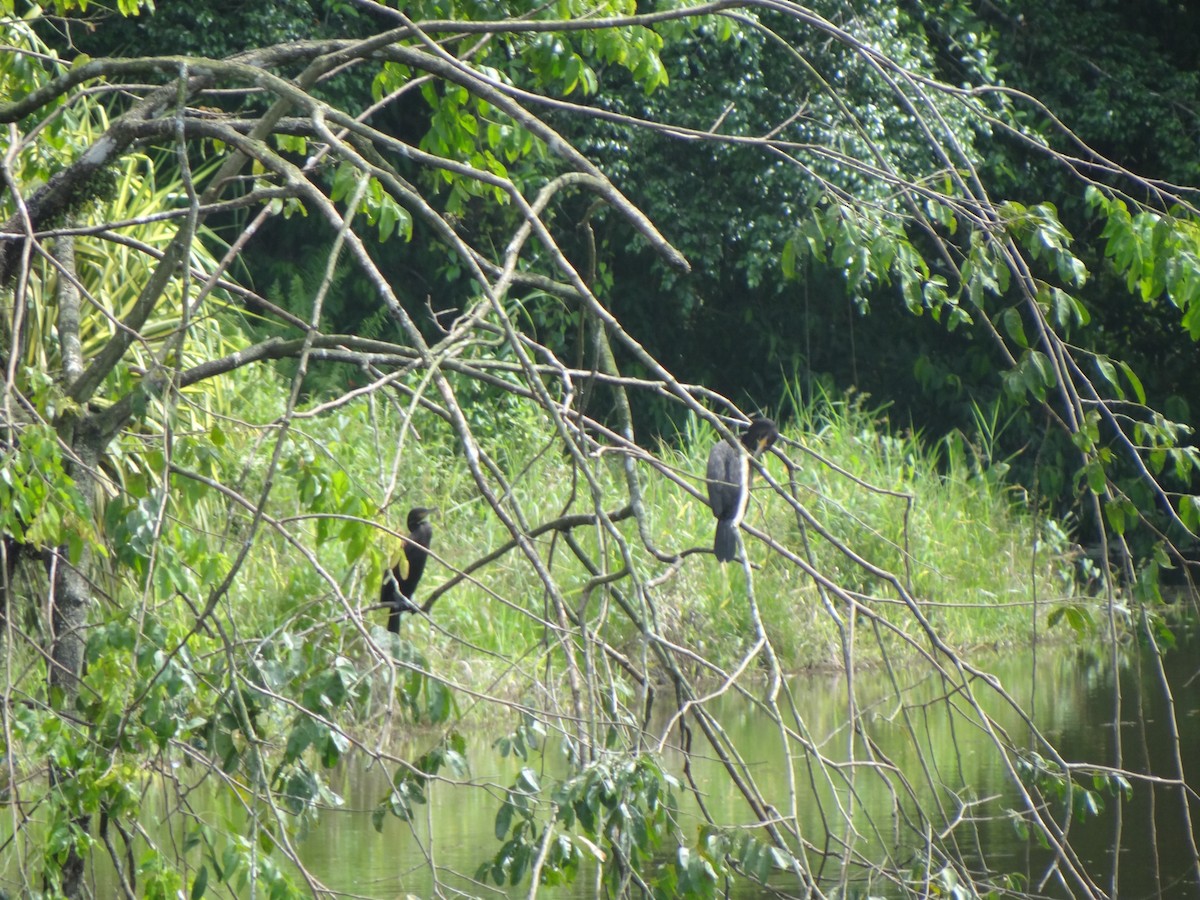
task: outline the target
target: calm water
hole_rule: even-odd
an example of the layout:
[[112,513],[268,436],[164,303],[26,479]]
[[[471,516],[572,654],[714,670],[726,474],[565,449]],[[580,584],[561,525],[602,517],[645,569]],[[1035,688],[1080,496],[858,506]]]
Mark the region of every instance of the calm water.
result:
[[[486,736],[469,737],[468,757],[474,782],[495,784],[494,792],[446,784],[436,785],[412,826],[389,815],[380,834],[372,827],[371,812],[388,791],[390,772],[348,764],[331,775],[332,785],[345,801],[342,810],[328,812],[298,843],[307,868],[328,887],[365,897],[430,896],[437,891],[495,897],[494,890],[454,873],[471,873],[498,848],[492,829],[503,786],[511,785],[520,763],[498,757]],[[1070,897],[1053,879],[1042,884],[1051,857],[1042,849],[1021,838],[1003,814],[1017,805],[1013,788],[981,730],[945,715],[944,689],[930,679],[904,682],[902,696],[913,731],[903,727],[893,686],[877,671],[857,675],[856,695],[878,749],[913,778],[922,755],[942,789],[942,803],[954,795],[979,803],[971,814],[986,819],[958,845],[979,868],[1025,875],[1030,893]],[[1070,825],[1071,844],[1102,891],[1129,897],[1200,898],[1200,890],[1179,791],[1135,781],[1132,800],[1109,797],[1101,814]],[[986,660],[982,665],[1028,710],[1067,761],[1115,765],[1114,672],[1108,653],[1056,648]],[[853,806],[858,830],[854,848],[869,858],[908,862],[916,850],[900,829],[898,842],[872,836],[870,824],[889,834],[893,795],[873,772],[855,780],[853,799],[845,786],[809,788],[806,760],[791,747],[793,761],[802,777],[801,824],[805,839],[820,848],[835,800]],[[1124,769],[1173,778],[1172,746],[1165,725],[1166,704],[1155,668],[1127,649],[1119,668],[1122,708],[1120,734]],[[731,695],[712,705],[767,798],[785,797],[785,754],[776,729],[743,700]],[[842,677],[817,676],[799,679],[791,686],[804,730],[827,758],[845,758],[847,690]],[[1193,639],[1166,656],[1166,677],[1175,702],[1181,752],[1189,784],[1200,784],[1200,644]],[[693,762],[701,782],[712,772],[706,803],[717,818],[730,825],[754,821],[712,761]],[[1028,731],[1017,716],[980,690],[979,695],[997,723],[1019,744]],[[554,898],[596,898],[593,880],[581,877],[574,887],[539,893]],[[695,835],[694,807],[684,803],[684,834]],[[558,756],[551,751],[538,765],[553,774]],[[679,755],[667,750],[666,766],[678,772]],[[419,744],[400,754],[416,756],[427,747]],[[795,894],[795,883],[779,882],[779,889]],[[886,896],[886,886],[876,882],[871,893]],[[836,881],[838,871],[821,871],[822,877]],[[914,779],[916,790],[933,791]]]

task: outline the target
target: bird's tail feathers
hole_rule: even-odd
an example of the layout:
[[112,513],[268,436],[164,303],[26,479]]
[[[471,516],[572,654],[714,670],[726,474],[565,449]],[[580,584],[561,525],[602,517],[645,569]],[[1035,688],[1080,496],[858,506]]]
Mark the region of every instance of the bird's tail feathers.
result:
[[718,561],[723,563],[731,561],[735,558],[737,546],[737,529],[732,519],[718,519],[714,541],[714,552]]

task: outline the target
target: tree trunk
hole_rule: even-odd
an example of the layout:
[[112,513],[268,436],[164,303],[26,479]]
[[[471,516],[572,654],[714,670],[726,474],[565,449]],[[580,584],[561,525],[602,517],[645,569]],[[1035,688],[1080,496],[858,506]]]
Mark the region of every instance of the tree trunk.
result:
[[[71,561],[66,547],[60,547],[54,561],[52,583],[50,667],[49,680],[52,701],[58,709],[71,711],[78,693],[83,669],[88,613],[93,601],[89,573],[92,554],[85,541],[79,559]],[[100,454],[87,430],[80,429],[84,436],[73,443],[77,458],[67,470],[89,503],[94,503],[96,469]],[[85,895],[85,859],[72,846],[60,871],[59,889],[67,898],[79,898]],[[52,789],[61,781],[74,777],[74,773],[51,762],[49,778]],[[90,826],[90,818],[85,814],[76,820],[76,825],[86,831]]]
[[[51,583],[51,621],[49,685],[52,703],[60,710],[72,710],[78,695],[83,669],[89,609],[93,603],[90,573],[92,553],[85,540],[78,559],[71,560],[67,546],[60,547],[52,558]],[[60,264],[58,284],[59,330],[62,337],[63,373],[68,383],[73,383],[84,370],[78,342],[79,296],[75,280],[74,241],[70,238],[59,238],[55,243],[55,253]],[[95,516],[96,476],[105,438],[87,417],[74,423],[60,422],[58,431],[75,452],[66,469]],[[77,898],[85,895],[85,860],[73,847],[61,867],[59,888],[66,897]],[[51,789],[75,774],[51,762],[49,773]],[[85,831],[91,826],[86,814],[75,821]]]
[[[49,677],[50,687],[61,689],[63,705],[72,704],[77,694],[83,661],[88,609],[92,603],[91,586],[88,574],[91,553],[85,543],[78,560],[71,561],[66,547],[60,547],[53,564],[50,659],[52,664]],[[84,496],[91,500],[95,487],[93,474],[99,454],[85,442],[78,442],[75,447],[79,460],[70,466],[69,473]]]

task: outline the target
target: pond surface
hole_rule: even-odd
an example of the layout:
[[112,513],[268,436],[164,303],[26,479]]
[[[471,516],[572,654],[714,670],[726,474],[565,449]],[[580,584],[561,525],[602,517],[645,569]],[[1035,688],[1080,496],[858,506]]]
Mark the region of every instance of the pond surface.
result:
[[[931,771],[928,782],[911,781],[916,799],[895,801],[894,784],[869,772],[850,787],[813,780],[799,786],[799,823],[810,848],[828,845],[824,821],[837,821],[834,808],[851,809],[856,826],[853,835],[838,826],[831,838],[851,844],[862,859],[890,859],[891,866],[917,866],[922,850],[897,827],[894,843],[883,839],[907,810],[963,801],[964,814],[974,821],[957,845],[974,870],[1011,874],[1032,896],[1075,896],[1052,875],[1053,854],[1020,834],[1007,810],[1021,807],[1013,781],[984,730],[946,715],[945,684],[901,673],[900,694],[882,670],[857,673],[854,688],[879,760],[885,758],[904,772]],[[504,895],[468,877],[499,848],[493,828],[504,788],[512,784],[522,762],[499,756],[489,735],[467,737],[472,787],[436,783],[412,824],[388,815],[377,832],[371,814],[389,791],[390,771],[349,764],[330,774],[331,785],[345,801],[341,810],[326,812],[297,845],[307,868],[324,885],[360,897]],[[1060,646],[990,658],[980,663],[1026,711],[1067,761],[1117,767],[1118,734],[1121,769],[1175,780],[1175,745],[1160,673],[1148,655],[1126,647],[1119,661],[1120,727],[1114,729],[1114,660],[1107,649],[1089,651]],[[1101,893],[1123,897],[1200,898],[1189,816],[1178,787],[1133,778],[1129,798],[1098,790],[1099,811],[1069,822],[1069,841]],[[787,805],[786,754],[805,780],[811,770],[793,742],[785,750],[776,727],[743,698],[730,693],[710,703],[766,798]],[[842,761],[849,752],[846,682],[842,676],[823,675],[798,678],[790,687],[805,735],[827,760]],[[1179,752],[1189,785],[1200,785],[1200,641],[1184,640],[1166,657],[1164,673],[1175,705]],[[709,810],[720,822],[736,825],[754,820],[713,759],[692,759]],[[1029,728],[1011,708],[979,692],[988,712],[1018,745]],[[543,889],[538,896],[561,898],[601,897],[593,877],[582,875],[571,888]],[[887,896],[896,892],[880,879],[868,884],[861,870],[846,880],[848,892]],[[680,795],[684,835],[693,836],[701,822],[694,802]],[[810,849],[809,870],[820,873],[826,894],[838,886],[839,869],[826,870]],[[543,760],[530,762],[548,782],[561,765],[552,749]],[[683,760],[670,746],[663,751],[666,768],[678,773]],[[795,881],[777,884],[786,896],[799,894]],[[428,747],[417,744],[397,754],[416,757]],[[1092,787],[1091,775],[1076,780]],[[526,895],[527,883],[511,892]],[[769,896],[742,891],[738,897]]]

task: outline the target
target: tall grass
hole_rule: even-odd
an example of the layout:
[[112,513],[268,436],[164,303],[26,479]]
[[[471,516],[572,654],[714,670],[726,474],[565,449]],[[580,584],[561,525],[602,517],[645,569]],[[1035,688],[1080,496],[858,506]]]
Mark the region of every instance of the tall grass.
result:
[[[1034,516],[1020,489],[1007,485],[988,464],[989,447],[974,446],[957,434],[933,443],[893,427],[882,411],[860,398],[822,400],[793,410],[778,455],[765,458],[764,466],[772,480],[814,519],[819,528],[808,523],[769,485],[758,478],[746,520],[906,634],[918,631],[916,620],[888,581],[870,567],[892,574],[917,600],[920,611],[944,641],[955,647],[1028,641],[1035,601],[1047,604],[1073,593],[1070,544],[1062,524]],[[745,542],[754,570],[754,588],[765,627],[777,653],[792,668],[843,664],[842,644],[836,618],[824,604],[838,608],[836,598],[822,598],[813,579],[768,547],[748,535]],[[682,642],[728,658],[752,639],[740,566],[719,567],[708,556],[691,565],[672,588]],[[697,502],[680,504],[674,492],[655,492],[654,509],[697,544],[711,540],[712,518]],[[673,461],[680,469],[700,473],[712,438],[693,428]],[[858,654],[879,652],[870,641],[859,641]]]
[[[1068,541],[1061,525],[1031,515],[1019,490],[1006,485],[987,464],[988,447],[974,447],[960,435],[934,442],[892,427],[884,414],[860,398],[824,400],[792,410],[778,453],[762,460],[769,478],[757,477],[746,521],[904,634],[920,635],[918,621],[881,570],[890,574],[916,598],[919,611],[947,644],[958,647],[1028,641],[1034,600],[1046,604],[1072,591]],[[418,592],[418,602],[452,575],[512,538],[482,500],[447,427],[430,415],[416,413],[402,449],[397,452],[395,412],[363,403],[305,424],[292,438],[297,453],[320,454],[379,504],[393,487],[389,508],[362,508],[361,515],[397,532],[410,505],[438,506],[432,563]],[[541,582],[519,550],[514,549],[442,595],[428,620],[407,617],[403,637],[465,678],[523,690],[535,679],[543,647],[553,644],[552,608]],[[720,565],[707,552],[688,554],[672,569],[643,549],[633,520],[619,526],[643,578],[656,581],[649,595],[660,635],[722,666],[734,666],[758,637],[740,564]],[[787,669],[842,665],[846,608],[779,551],[746,534],[754,591],[766,635]],[[546,423],[531,410],[516,410],[512,422],[480,431],[481,444],[504,472],[512,502],[530,528],[564,513],[591,510],[590,490]],[[714,521],[705,503],[666,475],[670,471],[703,494],[704,461],[716,434],[692,421],[674,446],[657,449],[658,466],[640,463],[649,532],[657,549],[669,555],[711,546]],[[639,631],[597,590],[582,607],[589,575],[557,536],[546,534],[532,541],[545,567],[553,572],[568,608],[576,610],[615,647],[637,653]],[[353,558],[338,541],[321,540],[312,524],[303,526],[324,563],[362,610],[372,604],[385,563],[399,545],[381,529],[369,553]],[[291,579],[268,589],[277,616],[292,616],[297,593],[329,593],[285,546],[263,547],[264,573],[293,572]],[[610,511],[626,503],[619,457],[601,455],[588,463]],[[313,505],[297,481],[284,478],[274,488],[272,514],[283,519]],[[575,536],[588,552],[617,571],[623,563],[611,539],[599,529],[578,529]],[[858,660],[882,653],[884,647],[863,629],[856,643]],[[249,604],[266,586],[253,576],[239,590]],[[365,614],[372,625],[382,623],[383,613]],[[798,515],[788,496],[813,519]]]

